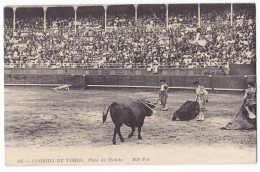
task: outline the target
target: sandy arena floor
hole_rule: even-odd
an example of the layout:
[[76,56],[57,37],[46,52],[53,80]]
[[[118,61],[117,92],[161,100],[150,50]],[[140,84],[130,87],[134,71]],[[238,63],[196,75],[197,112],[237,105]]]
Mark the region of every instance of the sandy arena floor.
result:
[[[111,91],[88,90],[55,91],[48,88],[16,87],[5,87],[5,143],[6,147],[62,147],[85,146],[104,147],[112,145],[112,139],[114,126],[109,115],[106,123],[102,124],[102,111],[105,111],[112,102],[122,102],[131,100],[130,95],[134,97],[142,97],[157,98],[157,92],[138,92],[117,90]],[[194,100],[196,95],[192,92],[174,91],[169,94],[168,101],[169,111],[163,112],[160,106],[156,107],[156,113],[152,116],[146,118],[142,131],[143,140],[137,140],[137,132],[130,140],[126,137],[130,133],[131,129],[125,126],[121,127],[121,132],[126,141],[122,144],[117,136],[117,145],[135,145],[175,145],[214,146],[237,146],[245,148],[256,148],[256,131],[233,131],[219,130],[234,118],[242,103],[243,97],[242,93],[218,94],[209,94],[209,102],[204,122],[190,121],[171,121],[172,115],[186,100]],[[154,98],[150,100],[156,101]]]

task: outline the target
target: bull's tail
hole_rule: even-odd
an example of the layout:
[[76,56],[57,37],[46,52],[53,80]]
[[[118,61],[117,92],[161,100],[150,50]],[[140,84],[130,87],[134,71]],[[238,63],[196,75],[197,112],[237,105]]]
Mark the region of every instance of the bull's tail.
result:
[[108,108],[106,114],[103,110],[103,122],[104,124],[107,118],[108,111],[110,110],[111,104]]

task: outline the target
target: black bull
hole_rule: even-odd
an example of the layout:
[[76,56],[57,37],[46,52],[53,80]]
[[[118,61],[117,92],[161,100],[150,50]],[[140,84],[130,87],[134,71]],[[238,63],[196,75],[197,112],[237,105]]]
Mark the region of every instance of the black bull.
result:
[[133,102],[126,104],[119,104],[115,102],[111,104],[107,110],[106,115],[103,111],[103,124],[106,120],[109,109],[110,111],[110,115],[115,127],[114,129],[113,144],[116,144],[116,134],[118,134],[121,142],[124,142],[124,138],[122,136],[120,131],[120,127],[124,124],[132,129],[131,133],[128,135],[128,139],[132,137],[135,131],[135,128],[138,127],[138,139],[142,139],[141,134],[141,127],[143,126],[145,117],[147,116],[151,116],[153,112],[152,108],[155,108],[155,105],[148,103],[150,102],[140,101],[135,101],[137,102]]

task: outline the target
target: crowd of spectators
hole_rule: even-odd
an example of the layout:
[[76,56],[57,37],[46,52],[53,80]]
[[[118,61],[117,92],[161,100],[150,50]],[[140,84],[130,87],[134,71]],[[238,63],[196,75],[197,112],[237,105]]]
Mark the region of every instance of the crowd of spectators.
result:
[[152,28],[157,27],[161,27],[161,28],[165,27],[165,17],[163,17],[163,14],[159,15],[155,13],[154,12],[151,16],[145,15],[140,16],[138,20],[140,26],[143,27]]
[[202,25],[206,26],[209,25],[215,24],[216,25],[220,24],[221,25],[226,24],[230,24],[230,18],[231,14],[230,7],[231,9],[230,5],[220,4],[213,5],[205,4],[203,5],[202,3],[201,7],[201,11],[200,16]]
[[85,17],[81,17],[77,19],[77,25],[79,29],[97,28],[103,28],[105,20],[104,22],[104,16],[95,16],[91,14],[90,14]]
[[[201,19],[203,24],[199,29],[195,24],[198,20],[195,12],[189,13],[185,17],[185,12],[180,14],[172,13],[169,17],[169,29],[165,30],[165,20],[156,14],[149,16],[141,16],[135,24],[133,17],[129,18],[124,15],[112,16],[108,21],[108,26],[114,27],[104,32],[104,18],[90,15],[85,18],[78,18],[76,34],[74,31],[74,18],[48,18],[46,32],[43,32],[43,18],[33,19],[34,25],[27,24],[28,18],[19,19],[16,23],[16,32],[9,31],[12,23],[5,20],[4,51],[4,62],[7,67],[70,67],[74,68],[83,66],[95,68],[108,67],[117,67],[126,68],[143,67],[148,68],[155,64],[165,68],[192,68],[219,67],[226,66],[230,63],[235,64],[249,64],[255,62],[256,54],[255,17],[250,10],[234,14],[233,26],[228,22],[222,21],[229,21],[230,13],[218,10],[213,10],[203,11]],[[141,27],[132,27],[136,24],[141,23]]]
[[183,24],[187,24],[195,26],[197,26],[198,20],[198,14],[197,5],[193,4],[195,5],[188,6],[190,7],[188,8],[184,6],[180,6],[180,5],[173,8],[169,14],[169,25],[171,26]]
[[42,31],[43,29],[43,17],[27,17],[25,18],[17,18],[16,21],[16,29],[19,30],[24,30],[22,31],[27,32],[31,30],[38,31]]
[[11,18],[5,18],[4,21],[4,29],[5,31],[8,30],[12,29],[13,25],[12,27],[12,23],[13,19]]
[[126,14],[119,14],[115,15],[111,15],[108,17],[107,26],[112,27],[133,27],[135,23],[134,18],[135,17],[131,16],[130,17]]
[[47,21],[47,28],[53,30],[57,30],[61,28],[64,29],[69,30],[73,28],[74,28],[74,18],[72,17],[68,18],[56,17],[51,17],[47,19],[48,23]]

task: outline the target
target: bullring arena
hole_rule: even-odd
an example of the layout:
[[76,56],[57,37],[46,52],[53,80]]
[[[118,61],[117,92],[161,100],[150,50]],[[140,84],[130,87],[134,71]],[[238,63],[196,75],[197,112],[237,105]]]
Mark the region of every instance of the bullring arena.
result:
[[[6,152],[13,153],[20,149],[27,151],[41,149],[54,151],[61,149],[81,151],[81,147],[96,150],[111,149],[116,150],[133,148],[140,150],[163,148],[182,158],[173,158],[175,163],[184,163],[188,161],[192,163],[252,163],[256,161],[256,149],[257,143],[256,130],[220,130],[234,119],[243,103],[244,93],[248,82],[256,82],[255,49],[255,4],[188,4],[184,5],[168,4],[166,5],[147,5],[63,6],[42,6],[38,7],[18,6],[11,6],[5,7],[5,91],[5,142]],[[130,128],[123,126],[120,130],[126,142],[121,142],[117,136],[117,145],[112,145],[112,139],[114,126],[109,115],[106,123],[102,124],[102,113],[114,102],[123,102],[134,101],[131,97],[144,98],[153,102],[158,101],[159,84],[163,78],[169,86],[168,111],[163,111],[161,106],[157,103],[154,114],[150,117],[146,117],[142,131],[142,140],[137,140],[137,132],[129,139]],[[195,87],[191,84],[195,81],[199,81],[209,91],[209,102],[206,107],[205,121],[199,122],[195,120],[187,121],[171,121],[173,114],[186,100],[195,100]],[[189,149],[196,156],[204,156],[201,159],[182,157]],[[57,90],[51,89],[60,86],[68,86],[70,90]],[[156,158],[147,151],[144,155]],[[158,152],[158,155],[167,156],[167,154]],[[28,19],[28,14],[34,16]],[[226,33],[221,36],[220,32]],[[177,9],[187,9],[181,11]]]

